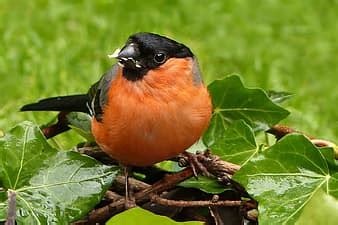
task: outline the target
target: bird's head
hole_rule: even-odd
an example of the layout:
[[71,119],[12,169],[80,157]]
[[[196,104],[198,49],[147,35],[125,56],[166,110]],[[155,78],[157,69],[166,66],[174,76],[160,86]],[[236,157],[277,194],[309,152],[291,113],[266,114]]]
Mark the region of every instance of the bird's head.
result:
[[143,32],[134,34],[129,37],[125,45],[122,49],[118,49],[111,55],[109,57],[118,59],[119,65],[123,67],[123,71],[126,78],[135,81],[141,79],[150,70],[155,69],[159,67],[165,63],[168,59],[173,58],[180,58],[193,57],[193,54],[189,48],[183,44],[177,42],[168,38],[157,34],[151,33],[147,33]]

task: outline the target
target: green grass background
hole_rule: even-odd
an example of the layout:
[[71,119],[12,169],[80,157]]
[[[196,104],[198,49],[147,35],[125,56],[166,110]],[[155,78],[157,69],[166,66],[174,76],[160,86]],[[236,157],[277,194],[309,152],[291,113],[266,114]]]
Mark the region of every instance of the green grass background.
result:
[[87,92],[88,87],[114,62],[105,56],[122,45],[130,34],[140,31],[150,31],[169,36],[188,45],[198,57],[207,83],[217,78],[234,73],[241,74],[247,86],[252,86],[281,91],[288,91],[295,94],[294,98],[284,105],[293,113],[283,123],[315,136],[336,141],[338,136],[338,113],[337,109],[338,97],[337,87],[338,77],[338,1],[295,0],[209,1],[186,0],[154,1],[90,0],[84,1],[14,1],[0,0],[0,130],[6,130],[22,120],[32,120],[40,124],[50,121],[54,114],[46,113],[18,113],[20,106],[44,97]]

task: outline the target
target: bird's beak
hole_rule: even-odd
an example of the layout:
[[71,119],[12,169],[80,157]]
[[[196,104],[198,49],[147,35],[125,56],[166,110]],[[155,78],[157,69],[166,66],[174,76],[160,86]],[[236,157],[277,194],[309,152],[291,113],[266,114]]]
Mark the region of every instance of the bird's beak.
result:
[[117,58],[119,53],[121,50],[122,49],[118,48],[111,54],[108,54],[108,58]]
[[133,43],[126,45],[118,54],[117,58],[120,59],[127,58],[131,58],[136,59],[139,55],[139,51],[137,47],[134,43]]
[[130,43],[122,48],[122,50],[118,49],[115,50],[113,54],[107,56],[110,58],[117,58],[119,61],[120,65],[127,67],[134,68],[140,68],[142,67],[138,61],[137,60],[140,54],[139,51],[138,47],[134,43]]

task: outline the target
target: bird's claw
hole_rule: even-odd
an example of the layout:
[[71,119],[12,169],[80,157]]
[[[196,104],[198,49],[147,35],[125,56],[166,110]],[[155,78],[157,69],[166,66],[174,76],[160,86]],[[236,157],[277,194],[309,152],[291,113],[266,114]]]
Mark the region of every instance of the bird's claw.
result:
[[194,154],[189,152],[185,152],[180,155],[179,154],[179,158],[178,162],[179,166],[184,167],[189,165],[191,168],[195,177],[197,177],[199,173],[205,176],[211,177],[213,176],[202,163],[198,160],[198,156],[197,155],[202,153],[198,153]]
[[137,207],[135,199],[131,198],[125,198],[125,203],[124,205],[126,210],[132,208]]

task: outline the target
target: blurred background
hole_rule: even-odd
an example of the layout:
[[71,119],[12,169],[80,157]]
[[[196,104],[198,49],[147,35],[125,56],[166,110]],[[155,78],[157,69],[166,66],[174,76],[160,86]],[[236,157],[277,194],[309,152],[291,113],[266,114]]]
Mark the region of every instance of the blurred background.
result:
[[199,59],[205,81],[209,83],[213,80],[234,73],[241,75],[246,85],[252,87],[261,87],[268,90],[287,91],[296,95],[284,105],[292,113],[283,123],[317,137],[337,141],[338,133],[338,93],[337,89],[338,79],[338,0],[318,0],[268,0],[242,1],[238,0],[216,1],[177,0],[139,1],[106,0],[68,1],[64,0],[54,1],[20,1],[0,0],[0,130],[8,130],[14,125],[24,120],[32,120],[39,124],[47,123],[56,114],[50,113],[19,113],[18,109],[24,104],[49,96],[83,93],[115,62],[106,56],[122,45],[130,34],[141,31],[149,31],[168,36],[189,46]]

